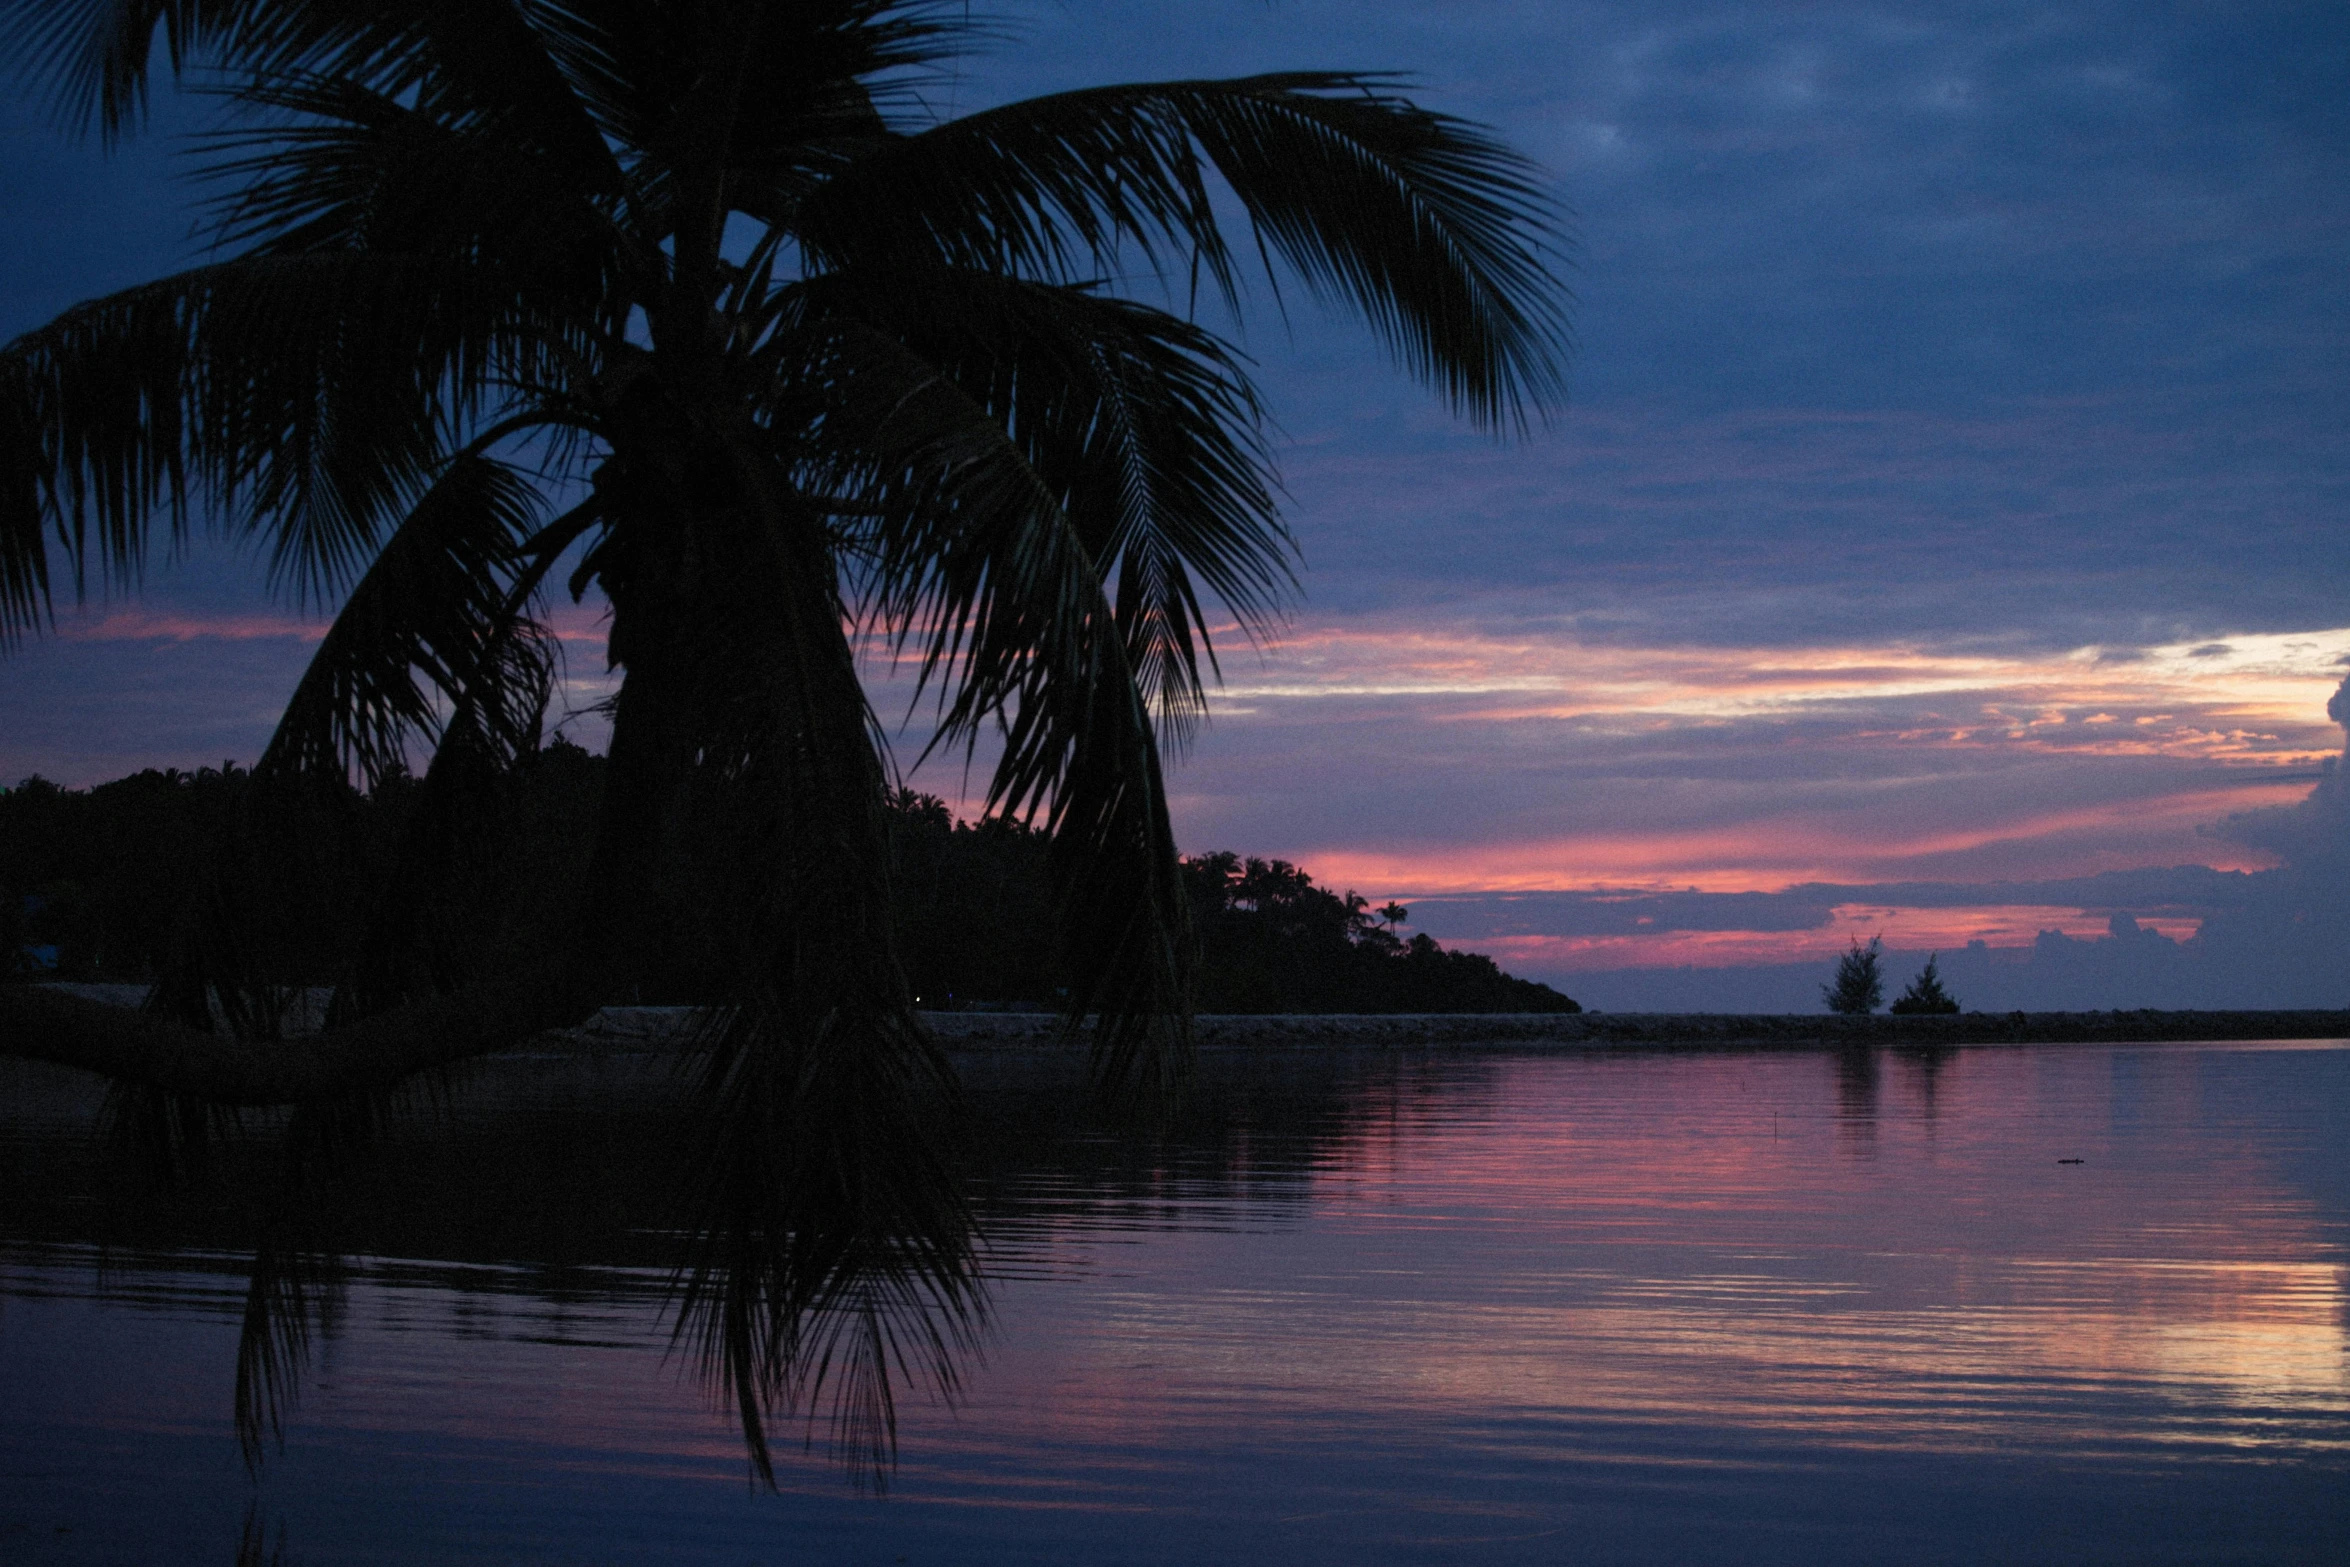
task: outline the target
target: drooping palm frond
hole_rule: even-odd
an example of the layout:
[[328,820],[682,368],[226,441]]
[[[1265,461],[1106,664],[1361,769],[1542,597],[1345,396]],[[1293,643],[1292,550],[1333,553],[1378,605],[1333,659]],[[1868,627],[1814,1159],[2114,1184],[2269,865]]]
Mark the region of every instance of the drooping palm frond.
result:
[[[36,629],[52,614],[53,593],[48,550],[50,512],[45,502],[40,475],[31,464],[7,462],[0,469],[0,652],[12,648],[26,631]],[[22,361],[0,354],[0,453],[32,452],[40,447],[39,415]]]
[[272,1443],[282,1449],[285,1423],[297,1401],[320,1324],[337,1312],[345,1285],[342,1258],[310,1248],[286,1235],[270,1234],[258,1245],[247,1271],[247,1291],[241,1316],[234,1376],[233,1417],[239,1448],[249,1473],[259,1470]]
[[185,308],[190,282],[173,278],[77,309],[0,349],[0,385],[8,400],[0,459],[0,484],[8,498],[12,580],[39,585],[41,602],[11,595],[12,631],[28,630],[47,609],[49,539],[55,538],[77,592],[85,589],[94,564],[101,579],[134,584],[148,555],[150,526],[159,512],[174,535],[185,528],[190,508],[190,466],[183,396],[188,375]]
[[461,715],[499,755],[510,757],[533,742],[544,710],[551,671],[546,636],[514,594],[539,517],[540,493],[524,474],[492,457],[468,453],[451,459],[380,549],[322,640],[263,754],[260,771],[340,777],[355,772],[367,788],[412,765],[418,746],[436,747],[450,715]]
[[486,375],[497,326],[468,308],[463,264],[448,259],[332,253],[246,259],[205,267],[82,305],[0,350],[0,392],[9,396],[10,416],[0,427],[0,487],[14,519],[36,509],[80,590],[94,577],[135,586],[160,526],[177,538],[205,508],[236,532],[263,533],[278,578],[324,594],[357,574],[398,509],[429,482],[440,461],[447,399],[464,394],[454,381]]
[[[1293,585],[1293,546],[1274,503],[1256,393],[1232,352],[1209,332],[1168,314],[1091,289],[1030,283],[985,273],[915,269],[870,276],[846,273],[814,279],[800,291],[800,320],[849,319],[871,327],[944,377],[1009,438],[1071,526],[1109,592],[1133,667],[1165,735],[1179,739],[1205,709],[1206,676],[1216,666],[1205,601],[1212,598],[1252,637],[1269,634]],[[928,596],[943,585],[928,564],[962,544],[945,536],[970,526],[970,507],[907,510],[909,533],[893,530],[866,586],[875,608],[902,628],[926,625],[934,636],[953,627],[957,611]]]
[[53,108],[62,122],[76,130],[97,130],[109,144],[145,124],[153,44],[160,29],[174,73],[222,39],[235,21],[255,8],[253,0],[8,0],[0,19],[21,50],[26,77],[52,82]]
[[990,807],[1045,818],[1054,835],[1072,1021],[1096,1014],[1097,1063],[1104,1086],[1117,1093],[1180,1078],[1188,1058],[1188,937],[1150,710],[1102,572],[1052,484],[984,405],[893,337],[831,317],[805,326],[830,344],[827,353],[803,343],[796,360],[826,366],[804,395],[825,401],[816,429],[838,421],[859,434],[853,456],[823,446],[832,463],[803,463],[819,493],[859,497],[850,514],[873,609],[919,648],[921,678],[940,687],[939,743],[974,743],[988,724],[1002,725],[1006,744],[990,787]]
[[126,1176],[138,1196],[178,1191],[203,1179],[212,1168],[217,1148],[234,1140],[243,1127],[239,1112],[189,1095],[172,1093],[144,1083],[110,1083],[99,1117],[99,1136],[118,1174]]
[[1193,941],[1157,747],[1121,647],[1106,639],[1089,639],[1074,663],[1092,663],[1091,678],[1080,685],[1041,658],[1020,674],[1018,706],[990,790],[991,804],[1014,814],[1042,805],[1053,836],[1048,861],[1060,909],[1063,965],[1071,983],[1066,1009],[1072,1022],[1092,1017],[1095,1077],[1113,1104],[1168,1104],[1191,1078]]
[[389,542],[325,636],[256,771],[263,781],[357,777],[371,789],[408,767],[419,748],[431,752],[359,938],[329,1004],[328,1026],[382,1013],[425,995],[446,993],[478,975],[464,953],[467,935],[435,917],[438,902],[467,870],[487,865],[507,827],[510,772],[539,742],[551,685],[553,644],[530,610],[542,577],[598,516],[592,499],[544,527],[536,527],[538,494],[521,472],[479,453],[462,453],[449,465]]
[[1119,269],[1132,246],[1162,268],[1203,270],[1237,306],[1239,272],[1209,196],[1210,169],[1240,198],[1259,244],[1288,264],[1319,294],[1360,314],[1408,368],[1482,425],[1516,424],[1563,398],[1564,318],[1548,267],[1558,248],[1555,216],[1532,165],[1476,125],[1423,109],[1396,94],[1394,78],[1346,73],[1283,73],[1232,80],[1138,84],[1051,95],[990,109],[875,148],[808,202],[798,221],[802,240],[818,269],[849,268],[894,256],[932,255],[944,263],[1062,281]]
[[987,1294],[974,1251],[972,1222],[942,1145],[954,1106],[950,1073],[914,1019],[847,1011],[808,1019],[771,992],[742,1003],[708,1042],[694,1251],[679,1288],[675,1335],[734,1408],[757,1474],[773,1484],[771,1427],[776,1420],[829,1418],[836,1459],[879,1482],[895,1459],[894,1385],[910,1379],[952,1399],[961,1357],[972,1349],[987,1317]]

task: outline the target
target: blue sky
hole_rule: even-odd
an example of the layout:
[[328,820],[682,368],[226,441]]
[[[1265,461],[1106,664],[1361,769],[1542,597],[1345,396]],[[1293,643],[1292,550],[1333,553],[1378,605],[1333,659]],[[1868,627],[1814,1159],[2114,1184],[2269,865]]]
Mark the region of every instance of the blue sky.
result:
[[[2116,913],[2195,954],[2219,994],[2222,910],[2197,874],[2243,872],[2255,903],[2331,850],[2228,826],[2247,811],[2297,809],[2344,736],[2324,711],[2350,650],[2350,15],[2335,6],[1118,3],[1000,7],[1007,37],[932,89],[942,112],[1089,82],[1313,66],[1404,70],[1430,105],[1491,123],[1544,168],[1573,219],[1574,403],[1551,429],[1505,445],[1458,426],[1355,331],[1298,305],[1244,323],[1276,416],[1307,588],[1280,646],[1232,658],[1218,716],[1175,777],[1185,845],[1284,856],[1378,897],[1420,898],[1426,929],[1469,943],[1502,934],[1511,966],[1628,1005],[1663,981],[1725,1005],[1874,927],[1904,949],[1982,940],[2006,967],[1977,986],[2026,985],[2048,928],[2121,962]],[[297,619],[216,547],[0,668],[0,775],[96,778],[254,754],[306,648]],[[0,333],[172,264],[188,217],[161,138],[107,160],[58,138],[20,94],[6,103]],[[1747,900],[1595,934],[1588,909],[1690,886]],[[1545,933],[1486,897],[1531,891],[1584,899]],[[2062,994],[2128,1005],[2126,967]],[[599,665],[587,620],[572,659],[585,691]]]

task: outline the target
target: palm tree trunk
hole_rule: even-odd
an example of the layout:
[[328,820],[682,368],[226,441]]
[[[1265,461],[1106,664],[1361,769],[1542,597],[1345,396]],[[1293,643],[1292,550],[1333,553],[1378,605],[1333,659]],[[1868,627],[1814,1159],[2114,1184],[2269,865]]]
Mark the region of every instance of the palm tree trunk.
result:
[[568,959],[467,987],[352,1023],[333,1032],[277,1041],[239,1040],[131,1009],[101,1004],[42,986],[0,986],[0,1055],[52,1062],[218,1104],[249,1106],[320,1104],[390,1087],[423,1070],[488,1053],[548,1030],[578,1024],[595,1011],[595,999],[581,992]]
[[247,1040],[41,986],[0,986],[0,1055],[46,1061],[221,1105],[284,1106],[327,1103],[388,1088],[421,1071],[501,1050],[545,1032],[582,1023],[615,994],[633,968],[619,914],[643,907],[672,773],[655,682],[632,671],[617,702],[610,768],[594,857],[580,896],[577,928],[566,952],[523,970],[429,997],[313,1035],[287,1040]]

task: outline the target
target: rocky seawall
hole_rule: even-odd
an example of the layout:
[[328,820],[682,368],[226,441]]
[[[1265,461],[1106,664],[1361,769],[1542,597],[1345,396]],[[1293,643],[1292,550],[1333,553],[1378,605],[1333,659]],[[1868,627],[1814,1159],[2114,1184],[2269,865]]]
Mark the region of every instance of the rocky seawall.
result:
[[[1833,1015],[1601,1014],[1204,1015],[1195,1021],[1196,1039],[1209,1048],[1588,1048],[1633,1047],[1820,1049],[1860,1045],[1939,1046],[1960,1044],[2350,1039],[2350,1011],[2143,1011],[1842,1017]],[[1065,1047],[1062,1020],[1053,1014],[960,1012],[924,1014],[949,1049],[976,1051]],[[686,1008],[611,1008],[586,1025],[546,1041],[557,1049],[656,1050],[679,1040],[693,1020]]]
[[[1796,1014],[1772,1015],[1604,1013],[1556,1014],[1310,1014],[1204,1015],[1194,1021],[1201,1046],[1243,1048],[1590,1048],[1631,1047],[1819,1049],[1861,1045],[1930,1046],[1962,1044],[2350,1039],[2350,1010],[2144,1011],[1966,1013],[1938,1016]],[[685,1007],[610,1007],[582,1026],[541,1036],[524,1053],[630,1053],[676,1049],[688,1041],[700,1012]],[[925,1012],[925,1019],[948,1049],[973,1051],[1066,1048],[1067,1037],[1056,1013]],[[92,1000],[136,1006],[146,994],[143,985],[60,985]],[[323,1014],[327,991],[297,999],[287,1021],[293,1033]]]

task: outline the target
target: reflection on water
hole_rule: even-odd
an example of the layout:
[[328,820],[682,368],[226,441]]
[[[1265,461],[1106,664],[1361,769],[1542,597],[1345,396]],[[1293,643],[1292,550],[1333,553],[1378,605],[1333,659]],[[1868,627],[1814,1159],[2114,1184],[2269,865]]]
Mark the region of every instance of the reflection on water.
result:
[[[2340,1561],[2350,1546],[2350,1047],[2067,1047],[1873,1053],[1277,1054],[1212,1057],[1189,1115],[1163,1139],[1116,1134],[1086,1118],[1075,1071],[1020,1053],[964,1058],[979,1130],[965,1155],[996,1319],[957,1409],[901,1403],[902,1465],[888,1500],[859,1497],[820,1456],[780,1466],[781,1496],[747,1489],[741,1437],[667,1348],[674,1141],[667,1077],[644,1062],[492,1062],[436,1117],[391,1136],[356,1181],[332,1244],[256,1255],[250,1199],[110,1200],[80,1085],[63,1074],[7,1069],[0,1179],[0,1559],[25,1560],[1459,1561]],[[231,1435],[235,1389],[263,1401],[298,1362],[308,1379],[253,1481]],[[272,1291],[308,1342],[239,1334]]]

